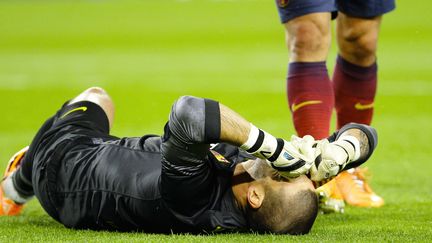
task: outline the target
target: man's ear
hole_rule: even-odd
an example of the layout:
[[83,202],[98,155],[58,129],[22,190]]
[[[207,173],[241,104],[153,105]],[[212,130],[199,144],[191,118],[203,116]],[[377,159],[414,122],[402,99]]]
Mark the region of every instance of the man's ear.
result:
[[256,209],[260,208],[264,199],[265,195],[265,191],[263,186],[259,184],[255,185],[250,185],[248,189],[247,196],[248,203],[252,208]]

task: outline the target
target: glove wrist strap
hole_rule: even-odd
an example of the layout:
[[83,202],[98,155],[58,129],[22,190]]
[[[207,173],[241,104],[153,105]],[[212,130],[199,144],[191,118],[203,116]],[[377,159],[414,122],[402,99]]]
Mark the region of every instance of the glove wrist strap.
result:
[[280,141],[270,134],[256,127],[252,123],[250,129],[247,141],[242,145],[240,147],[249,153],[259,158],[268,159],[273,159],[273,162],[278,157],[282,150],[283,146],[283,141],[284,140]]
[[345,143],[346,145],[344,146],[347,151],[350,151],[348,155],[350,159],[349,162],[355,161],[359,159],[361,155],[360,148],[360,144],[357,138],[353,136],[345,135],[346,136],[341,136],[336,142],[336,143],[339,141],[343,141],[347,142]]

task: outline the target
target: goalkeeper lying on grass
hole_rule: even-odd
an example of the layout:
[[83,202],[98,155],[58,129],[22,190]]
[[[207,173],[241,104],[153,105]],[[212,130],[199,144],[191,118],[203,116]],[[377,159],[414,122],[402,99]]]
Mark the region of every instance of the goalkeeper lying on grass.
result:
[[213,100],[184,96],[174,103],[162,137],[151,135],[141,137],[119,138],[108,134],[114,115],[114,107],[111,99],[102,88],[90,88],[66,104],[42,126],[29,147],[17,153],[10,162],[1,185],[0,195],[2,215],[17,215],[22,209],[23,205],[35,195],[47,213],[68,228],[85,229],[154,232],[166,233],[187,232],[192,233],[230,231],[248,231],[299,234],[309,233],[317,214],[318,204],[312,181],[319,182],[335,176],[342,170],[356,166],[367,160],[376,146],[376,132],[370,127],[353,123],[344,127],[327,140],[315,141],[310,135],[303,138],[294,137],[289,141],[277,138],[257,128],[233,111]]

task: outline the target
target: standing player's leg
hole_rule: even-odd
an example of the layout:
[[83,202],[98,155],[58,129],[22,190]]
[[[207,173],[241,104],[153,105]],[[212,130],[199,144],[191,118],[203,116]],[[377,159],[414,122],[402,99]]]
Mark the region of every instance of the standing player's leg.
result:
[[[337,36],[339,52],[333,78],[333,82],[335,95],[335,105],[337,113],[337,124],[338,128],[350,122],[355,122],[370,125],[372,119],[374,102],[377,84],[377,73],[376,54],[379,29],[381,21],[381,16],[366,19],[351,17],[345,14],[341,13],[337,21]],[[359,168],[346,171],[340,174],[335,180],[337,185],[340,190],[345,201],[353,206],[377,207],[384,205],[383,199],[375,194],[366,183],[362,172]]]
[[[299,136],[310,134],[316,139],[321,139],[328,136],[332,112],[334,104],[334,95],[332,85],[327,72],[326,61],[331,41],[331,31],[330,27],[331,13],[336,11],[335,0],[298,0],[286,1],[278,0],[278,9],[281,19],[285,26],[287,45],[290,52],[290,60],[287,83],[287,94],[295,128]],[[333,212],[343,212],[344,203],[338,191],[336,186],[327,186],[320,199],[320,209],[324,211]],[[329,185],[335,185],[334,182]],[[332,194],[332,198],[328,197]]]
[[[378,38],[381,21],[381,15],[394,9],[395,5],[394,0],[371,0],[369,1],[353,1],[351,4],[346,1],[338,1],[338,7],[341,12],[337,21],[337,36],[339,51],[333,79],[335,98],[335,103],[337,114],[337,124],[338,128],[350,122],[355,122],[369,125],[371,123],[377,84],[377,72],[376,55]],[[378,207],[384,204],[384,200],[375,194],[365,180],[363,170],[358,168],[349,170],[340,174],[336,179],[336,183],[346,201],[351,205],[367,207]]]
[[[50,129],[58,117],[59,113],[57,115],[47,120],[38,132],[33,140],[31,145],[16,153],[9,162],[0,186],[0,215],[16,215],[20,213],[24,204],[34,196],[32,182],[32,177],[33,161],[35,150],[45,132]],[[112,126],[114,117],[114,106],[112,101],[108,94],[101,88],[94,87],[86,90],[68,103],[66,104],[69,105],[82,101],[90,101],[100,106],[105,112],[108,118],[110,127]]]
[[372,119],[377,83],[377,73],[376,54],[379,31],[381,20],[381,16],[366,19],[353,17],[340,13],[337,22],[337,37],[339,49],[339,53],[333,78],[335,97],[335,103],[337,114],[337,124],[338,128],[350,122],[360,123],[370,125]]
[[295,128],[299,136],[310,135],[317,139],[321,139],[328,136],[331,116],[334,103],[334,96],[331,83],[327,72],[326,61],[329,49],[331,38],[330,22],[331,18],[330,12],[325,12],[321,13],[313,13],[294,18],[285,23],[287,45],[290,52],[290,59],[287,83],[287,92],[289,105],[292,115]]
[[339,129],[345,124],[351,122],[370,124],[372,119],[374,100],[377,82],[377,72],[376,55],[378,38],[382,15],[395,9],[395,0],[355,0],[351,1],[341,0],[337,0],[337,6],[340,13],[337,22],[337,38],[339,50],[339,54],[333,78],[338,124]]

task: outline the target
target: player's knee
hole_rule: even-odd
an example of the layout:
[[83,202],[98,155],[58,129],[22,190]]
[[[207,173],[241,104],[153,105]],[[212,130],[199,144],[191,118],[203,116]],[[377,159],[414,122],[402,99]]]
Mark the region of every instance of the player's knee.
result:
[[330,41],[330,31],[327,24],[324,24],[318,21],[312,20],[305,20],[292,23],[290,25],[287,38],[288,42],[288,46],[292,54],[299,56],[300,58],[304,56],[308,56],[322,52],[326,53],[329,47]]
[[113,107],[113,102],[111,98],[107,92],[103,88],[99,87],[92,87],[88,89],[84,92],[87,92],[87,96],[89,100],[97,103],[105,108],[106,107],[112,107],[108,109],[112,109]]
[[99,87],[91,87],[89,88],[85,91],[83,92],[86,92],[90,94],[99,95],[104,95],[108,96],[108,94],[103,88]]
[[114,108],[114,104],[111,98],[108,94],[103,88],[97,87],[91,87],[86,90],[76,97],[70,101],[70,105],[71,104],[83,101],[88,101],[96,104],[100,106],[104,111],[108,118],[110,126],[111,127],[113,123],[114,119],[114,114],[115,110]]
[[92,87],[90,88],[89,88],[82,93],[85,97],[90,97],[93,99],[100,99],[104,101],[105,102],[112,102],[112,100],[107,91],[100,87]]
[[343,43],[341,51],[344,55],[349,57],[354,63],[358,64],[369,63],[375,60],[377,45],[378,37],[378,33],[377,33],[363,29],[350,28],[343,32],[342,39]]
[[106,91],[102,88],[98,87],[92,87],[87,89],[81,93],[70,102],[70,103],[74,103],[82,101],[90,101],[98,104],[99,103],[98,100],[101,100],[105,102],[112,102],[111,98],[110,97]]

